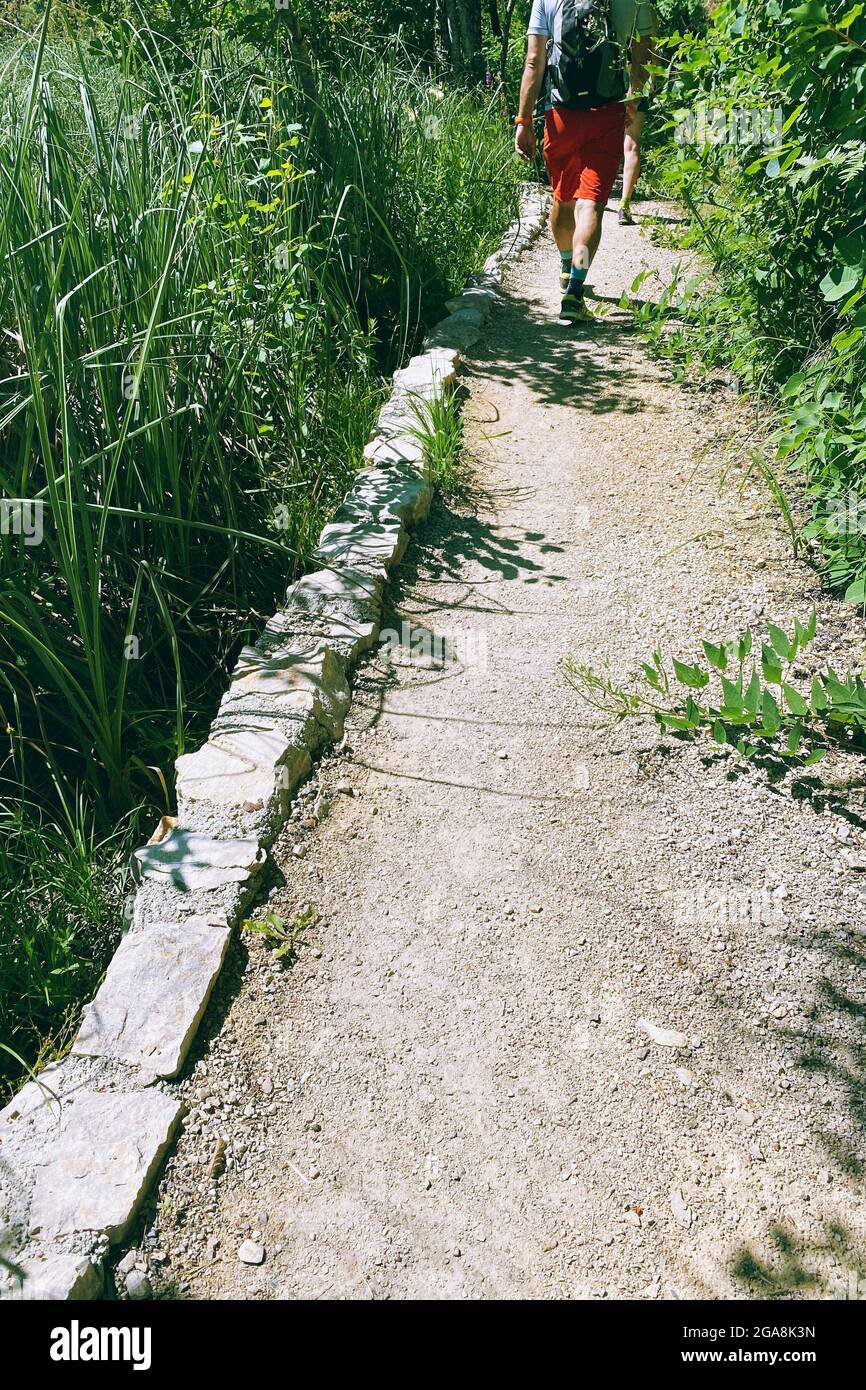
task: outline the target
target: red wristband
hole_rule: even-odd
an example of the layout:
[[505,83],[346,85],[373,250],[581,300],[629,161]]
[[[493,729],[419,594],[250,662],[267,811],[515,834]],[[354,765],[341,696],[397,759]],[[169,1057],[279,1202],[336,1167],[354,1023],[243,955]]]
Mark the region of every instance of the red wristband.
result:
[[534,120],[530,118],[526,118],[514,117],[514,123],[516,126],[525,125],[530,126],[534,125]]

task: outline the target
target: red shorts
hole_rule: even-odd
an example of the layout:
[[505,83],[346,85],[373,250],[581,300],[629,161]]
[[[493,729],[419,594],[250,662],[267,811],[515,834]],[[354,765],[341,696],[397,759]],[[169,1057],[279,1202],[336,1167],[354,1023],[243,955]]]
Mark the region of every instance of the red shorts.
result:
[[555,197],[560,201],[568,203],[580,198],[604,204],[609,198],[623,154],[623,145],[626,121],[626,111],[623,102],[612,102],[590,110],[551,109],[547,114],[545,126],[544,155]]

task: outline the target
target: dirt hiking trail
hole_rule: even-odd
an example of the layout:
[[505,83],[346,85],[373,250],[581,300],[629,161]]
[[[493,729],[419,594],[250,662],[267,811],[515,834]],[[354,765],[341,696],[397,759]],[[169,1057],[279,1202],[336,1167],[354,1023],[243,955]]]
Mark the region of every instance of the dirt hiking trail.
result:
[[[644,265],[668,271],[672,257],[610,211],[591,285],[608,317],[584,332],[557,323],[558,261],[548,236],[512,269],[471,373],[465,415],[469,481],[459,500],[439,501],[396,574],[386,621],[410,646],[381,650],[360,669],[344,746],[317,769],[276,855],[285,880],[267,906],[290,922],[309,904],[319,915],[289,966],[260,938],[245,933],[212,1003],[185,1088],[191,1109],[140,1238],[155,1293],[184,1298],[468,1299],[862,1297],[866,1288],[866,1213],[863,1202],[866,912],[850,857],[863,843],[859,827],[750,773],[731,778],[729,766],[640,722],[601,732],[560,671],[566,655],[625,678],[659,643],[685,659],[752,624],[806,619],[818,595],[813,573],[794,562],[763,490],[719,485],[734,404],[724,392],[684,393],[651,358],[616,301]],[[824,602],[814,662],[851,657],[855,629],[850,610]],[[650,1041],[640,1020],[687,1035],[680,1049]],[[426,633],[448,639],[432,669],[417,657]],[[707,905],[725,898],[765,905],[739,919]]]

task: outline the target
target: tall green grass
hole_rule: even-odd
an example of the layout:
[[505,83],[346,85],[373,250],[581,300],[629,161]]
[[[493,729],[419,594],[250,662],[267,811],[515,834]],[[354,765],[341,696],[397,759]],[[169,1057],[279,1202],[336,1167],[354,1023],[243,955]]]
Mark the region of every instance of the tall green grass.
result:
[[[359,48],[340,72],[300,72],[279,45],[261,54],[207,33],[197,54],[182,53],[148,29],[126,25],[109,58],[76,43],[50,48],[42,35],[5,53],[0,83],[0,499],[26,499],[42,508],[40,544],[6,527],[0,543],[0,817],[15,828],[0,864],[0,991],[12,981],[21,1004],[0,1017],[0,1041],[28,1060],[93,982],[77,926],[82,891],[103,893],[114,927],[89,906],[97,935],[109,942],[117,926],[97,845],[121,824],[134,837],[141,815],[171,808],[173,760],[206,727],[238,646],[255,632],[307,555],[357,467],[388,374],[496,241],[516,208],[518,173],[497,111],[472,97],[437,89],[416,70]],[[36,945],[25,946],[28,911],[37,904]],[[53,882],[47,866],[61,860],[74,868]],[[55,941],[66,966],[53,961],[47,940]]]

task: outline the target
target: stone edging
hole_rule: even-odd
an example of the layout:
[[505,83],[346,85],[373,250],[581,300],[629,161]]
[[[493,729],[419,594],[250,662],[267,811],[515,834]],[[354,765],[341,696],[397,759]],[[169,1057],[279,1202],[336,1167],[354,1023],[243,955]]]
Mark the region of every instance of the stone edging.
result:
[[69,1056],[27,1084],[0,1113],[0,1230],[25,1281],[8,1278],[0,1296],[35,1299],[86,1299],[100,1296],[104,1256],[127,1234],[173,1139],[184,1108],[171,1080],[179,1075],[236,928],[256,893],[257,877],[288,816],[291,799],[321,746],[339,739],[350,700],[348,672],[359,656],[377,642],[384,586],[407,546],[409,527],[426,516],[434,494],[417,434],[417,403],[454,388],[462,354],[479,338],[501,280],[503,265],[524,250],[543,227],[547,199],[543,189],[524,185],[520,215],[479,274],[447,306],[450,314],[425,339],[422,352],[399,371],[364,456],[367,462],[333,520],[323,529],[314,558],[322,567],[298,580],[254,647],[244,648],[203,748],[176,761],[178,815],[135,854],[138,881],[132,922],[82,1023]]

